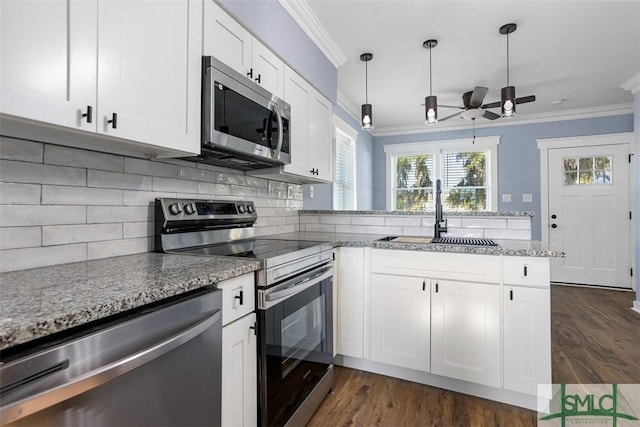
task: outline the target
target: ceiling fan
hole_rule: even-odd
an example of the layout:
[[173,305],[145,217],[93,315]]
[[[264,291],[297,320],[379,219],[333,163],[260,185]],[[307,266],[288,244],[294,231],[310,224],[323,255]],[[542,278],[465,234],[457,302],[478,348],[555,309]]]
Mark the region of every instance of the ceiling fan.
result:
[[[499,119],[501,115],[495,113],[486,109],[488,109],[501,107],[501,101],[485,104],[482,103],[488,91],[488,87],[476,86],[473,91],[465,92],[462,96],[463,106],[439,105],[439,107],[452,108],[463,110],[438,120],[443,121],[460,115],[463,118],[471,120],[481,117],[491,120]],[[514,99],[516,104],[521,104],[536,101],[535,95],[531,95]]]

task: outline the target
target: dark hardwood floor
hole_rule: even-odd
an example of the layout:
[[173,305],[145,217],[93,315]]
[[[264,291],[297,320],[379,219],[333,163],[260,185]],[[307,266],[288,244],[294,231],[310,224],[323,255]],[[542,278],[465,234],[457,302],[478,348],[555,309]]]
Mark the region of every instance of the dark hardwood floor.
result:
[[[512,427],[536,425],[536,413],[529,410],[424,385],[336,366],[334,389],[323,402],[308,425],[315,426],[457,426],[489,427],[498,426]],[[640,383],[640,315],[630,309],[636,293],[589,288],[553,285],[551,291],[552,355],[552,379],[554,383]]]

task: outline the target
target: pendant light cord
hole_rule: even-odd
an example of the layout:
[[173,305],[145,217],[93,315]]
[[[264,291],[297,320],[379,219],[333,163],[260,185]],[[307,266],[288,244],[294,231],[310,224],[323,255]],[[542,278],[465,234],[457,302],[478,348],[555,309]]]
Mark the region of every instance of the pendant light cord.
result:
[[509,86],[509,48],[509,35],[507,32],[507,86]]
[[432,48],[430,46],[429,48],[429,54],[430,58],[429,65],[429,74],[430,92],[430,96],[432,96],[432,61],[431,52]]
[[365,64],[365,104],[368,104],[368,61],[366,61]]

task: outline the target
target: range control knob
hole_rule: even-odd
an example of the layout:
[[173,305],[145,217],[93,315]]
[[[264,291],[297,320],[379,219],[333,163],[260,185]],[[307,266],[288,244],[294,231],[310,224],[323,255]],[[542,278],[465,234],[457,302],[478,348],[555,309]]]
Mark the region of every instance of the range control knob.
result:
[[238,212],[242,214],[246,212],[246,210],[245,205],[240,204],[239,206],[238,204]]
[[247,212],[251,214],[255,212],[255,209],[253,205],[252,204],[248,204],[247,207]]
[[194,212],[195,214],[195,208],[193,204],[191,203],[184,205],[184,212],[188,215],[192,215]]
[[180,214],[183,211],[178,203],[174,203],[169,206],[169,210],[171,214],[176,215]]

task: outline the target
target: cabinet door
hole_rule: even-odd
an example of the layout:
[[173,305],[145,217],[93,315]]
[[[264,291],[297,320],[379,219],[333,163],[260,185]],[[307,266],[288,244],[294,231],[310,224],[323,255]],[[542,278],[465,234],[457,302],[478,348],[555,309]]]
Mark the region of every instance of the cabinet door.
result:
[[271,93],[282,99],[284,96],[284,62],[259,41],[255,37],[252,41],[252,55],[253,79]]
[[309,110],[308,149],[308,170],[314,169],[318,172],[312,176],[320,179],[331,182],[333,181],[333,151],[332,128],[332,107],[330,102],[315,90],[310,102]]
[[337,296],[337,326],[338,346],[337,353],[359,358],[364,358],[364,281],[365,277],[364,264],[364,248],[353,248],[343,247],[336,249],[337,256],[334,282]]
[[213,56],[241,74],[246,75],[251,72],[252,50],[252,35],[246,30],[217,4],[212,0],[204,0],[204,29],[203,54]]
[[432,280],[432,314],[431,369],[433,373],[448,377],[496,387],[501,387],[501,370],[500,287],[496,285],[439,280]]
[[375,361],[422,371],[429,371],[430,319],[430,297],[428,285],[422,278],[376,274],[371,274],[371,322],[370,327],[371,359]]
[[540,289],[504,286],[504,388],[532,395],[537,395],[537,384],[551,384],[550,304],[550,294],[549,289]]
[[255,334],[255,329],[256,315],[252,313],[224,327],[222,333],[222,426],[251,426],[257,424],[257,342]]
[[284,170],[287,172],[299,175],[308,176],[310,170],[307,166],[308,151],[309,101],[313,89],[309,84],[290,68],[285,66],[285,81],[284,100],[291,105],[290,143],[291,149],[291,164],[285,165]]
[[[180,150],[186,153],[199,153],[200,119],[200,94],[202,5],[196,0],[150,2],[145,0],[117,1],[99,1],[98,66],[98,132],[159,146]],[[108,121],[114,118],[117,113],[117,123]]]
[[[64,126],[90,130],[96,130],[96,102],[97,2],[76,0],[1,0],[0,5],[0,112],[12,115]],[[92,124],[81,116],[87,112],[87,105],[93,108]]]

